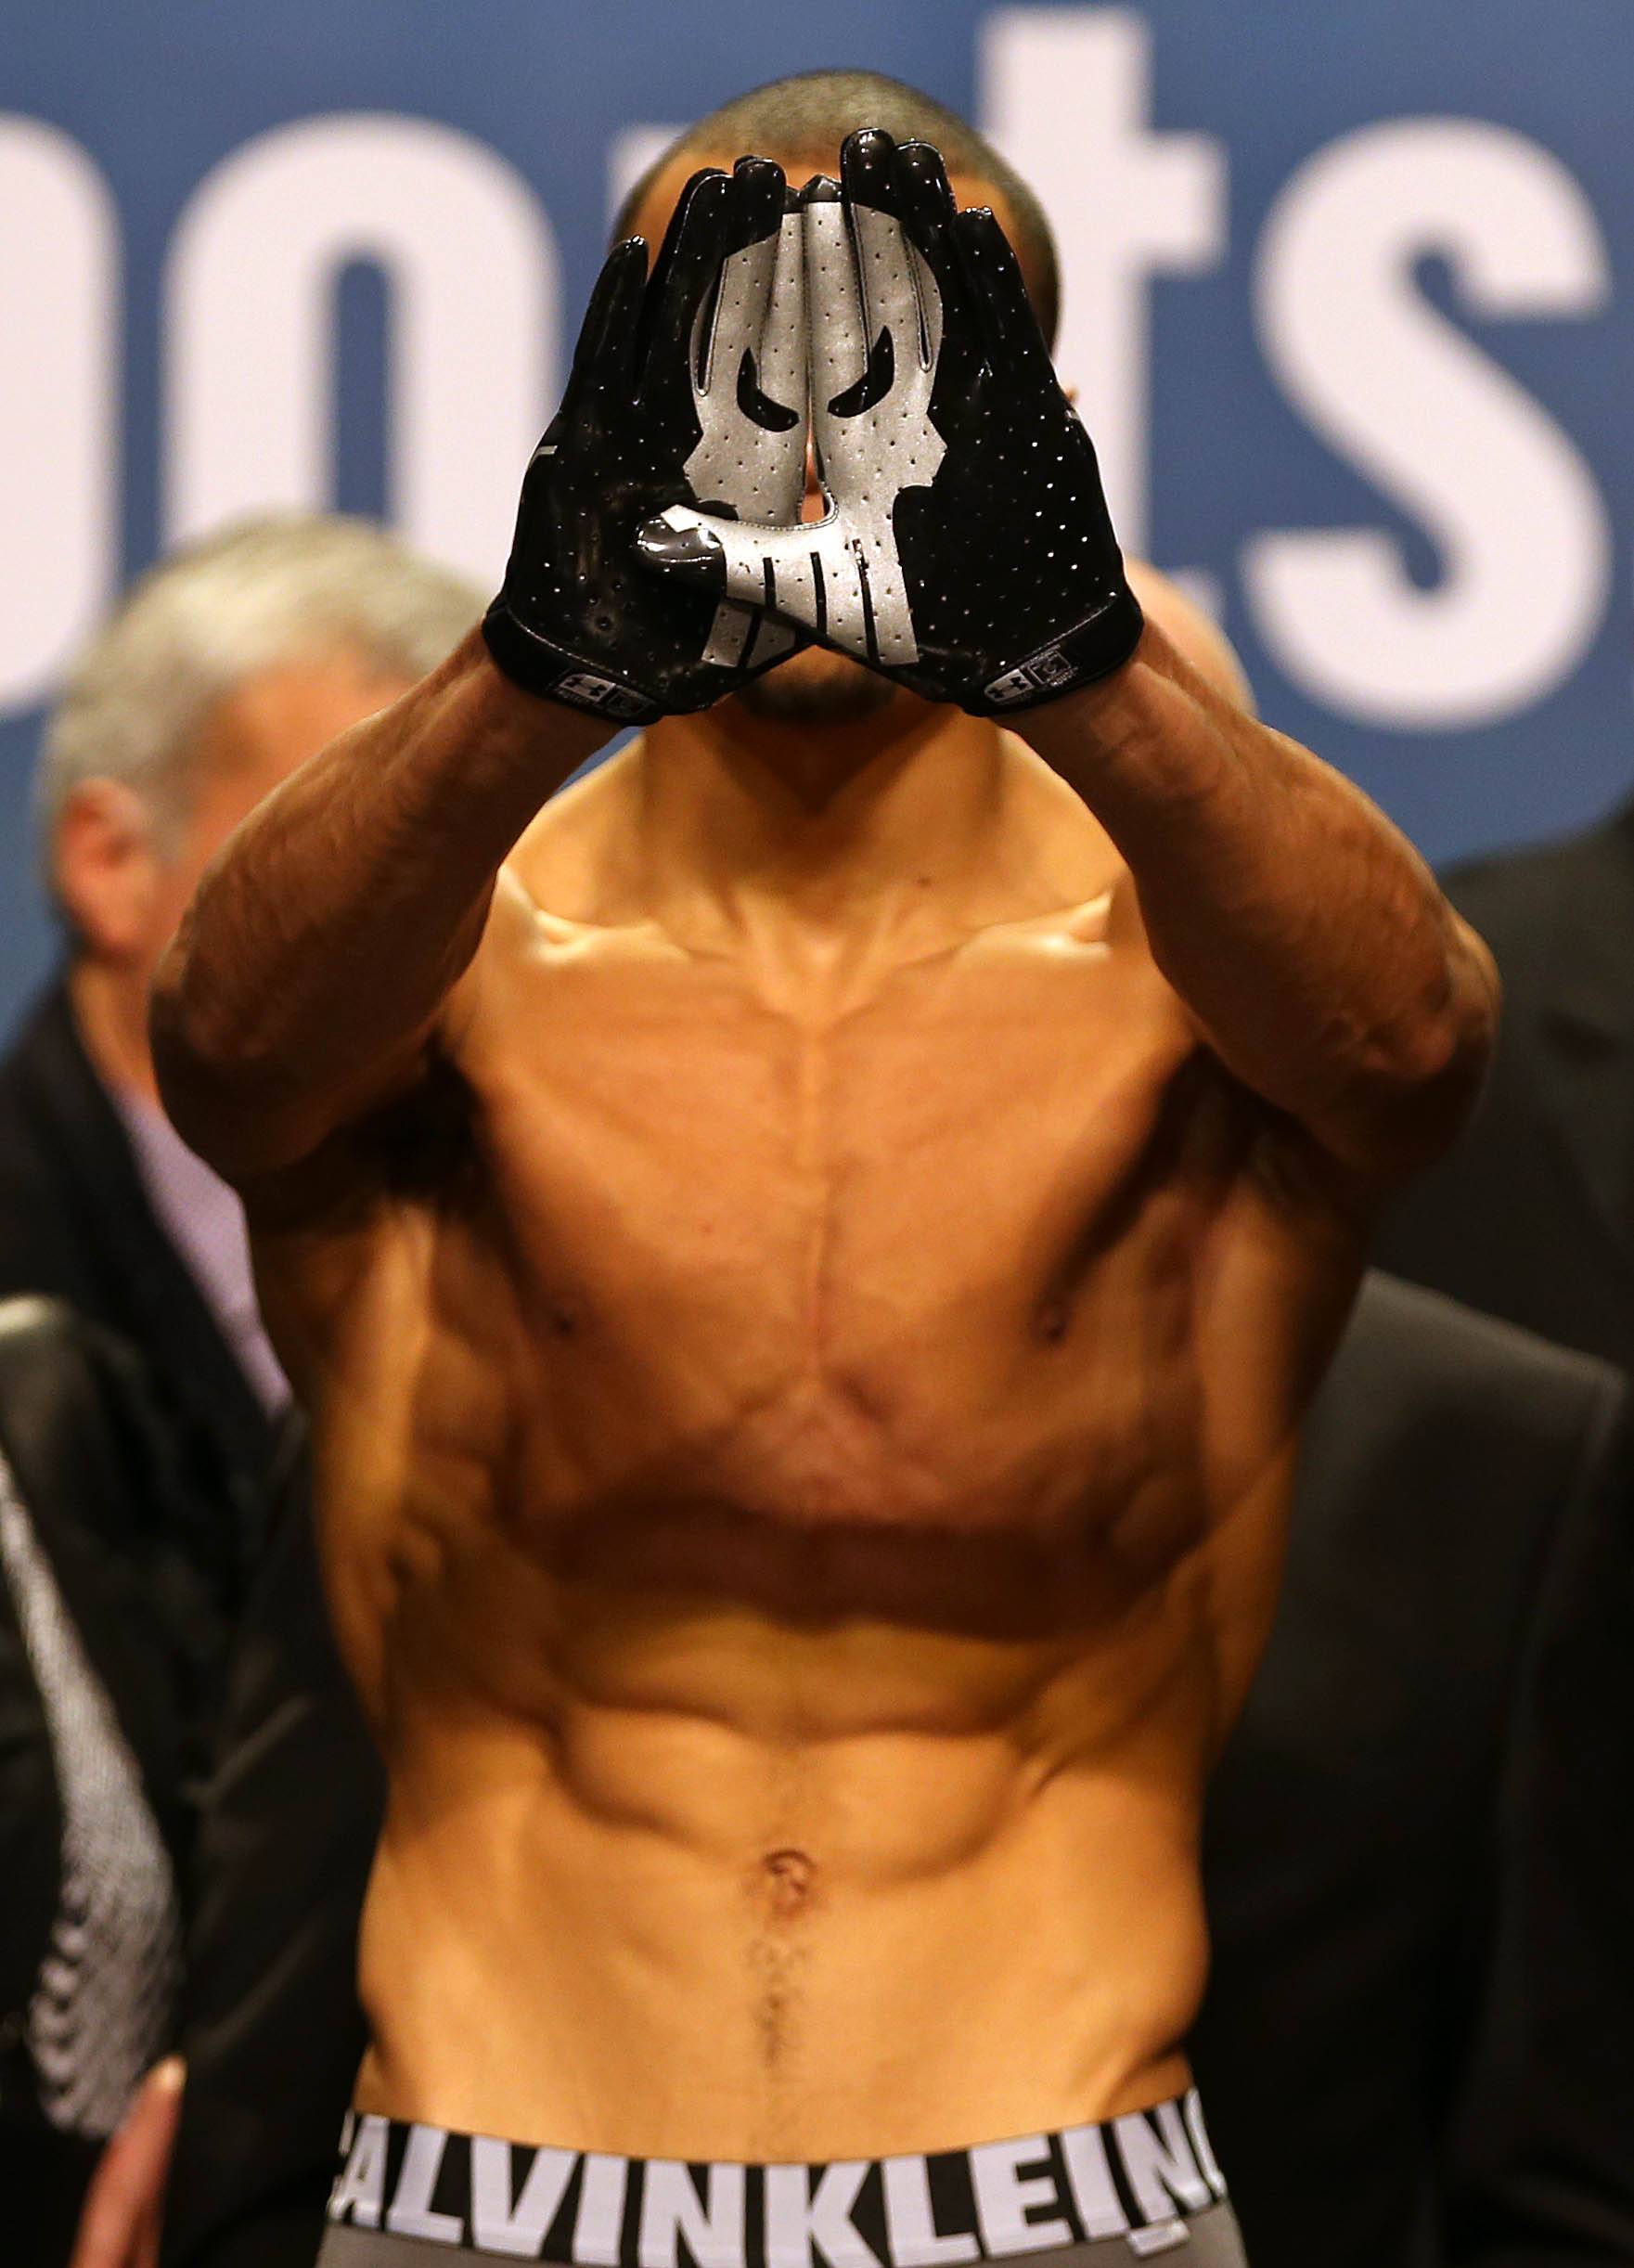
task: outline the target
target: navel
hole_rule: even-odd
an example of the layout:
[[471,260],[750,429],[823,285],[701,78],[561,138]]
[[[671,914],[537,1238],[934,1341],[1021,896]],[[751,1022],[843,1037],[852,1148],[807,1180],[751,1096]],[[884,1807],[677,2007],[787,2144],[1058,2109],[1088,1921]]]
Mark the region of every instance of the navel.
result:
[[773,1910],[786,1915],[798,1912],[809,1902],[813,1893],[817,1870],[815,1862],[809,1856],[796,1848],[785,1847],[766,1854],[761,1862],[760,1871],[768,1888]]

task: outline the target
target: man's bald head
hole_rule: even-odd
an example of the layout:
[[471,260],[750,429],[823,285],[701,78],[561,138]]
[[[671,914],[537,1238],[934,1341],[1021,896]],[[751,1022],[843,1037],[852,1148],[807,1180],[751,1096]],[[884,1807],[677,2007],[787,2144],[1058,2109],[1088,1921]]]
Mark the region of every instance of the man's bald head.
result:
[[1037,196],[989,142],[955,111],[902,82],[871,71],[823,71],[789,76],[750,91],[717,108],[676,137],[654,161],[625,200],[614,225],[615,238],[639,233],[654,243],[653,224],[667,216],[688,177],[703,165],[729,166],[739,155],[756,154],[778,160],[796,185],[814,173],[837,173],[841,146],[850,133],[866,126],[881,126],[899,141],[928,140],[940,150],[960,204],[991,203],[1014,245],[1044,336],[1052,342],[1059,324],[1060,268],[1052,232]]

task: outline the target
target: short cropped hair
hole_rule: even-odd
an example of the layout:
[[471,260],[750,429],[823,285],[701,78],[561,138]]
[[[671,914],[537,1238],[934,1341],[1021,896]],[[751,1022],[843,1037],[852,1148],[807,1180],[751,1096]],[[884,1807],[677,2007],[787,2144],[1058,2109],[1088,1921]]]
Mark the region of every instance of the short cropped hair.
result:
[[148,810],[161,853],[174,849],[193,805],[195,748],[212,710],[249,678],[268,668],[353,653],[383,674],[417,680],[442,661],[479,616],[480,594],[456,574],[424,561],[369,522],[335,516],[288,516],[243,522],[170,556],[142,575],[71,669],[45,728],[34,785],[35,815],[45,867],[66,803],[78,786],[96,778],[117,780],[136,794]]
[[629,235],[641,203],[658,177],[680,157],[788,153],[802,157],[837,150],[849,133],[865,126],[881,126],[898,140],[921,139],[935,145],[951,171],[980,176],[1001,192],[1013,215],[1017,251],[1041,329],[1052,345],[1059,322],[1060,270],[1054,234],[1036,194],[981,134],[953,110],[906,84],[882,74],[859,71],[817,71],[782,78],[741,95],[711,112],[674,140],[648,169],[624,201],[614,226],[615,239]]

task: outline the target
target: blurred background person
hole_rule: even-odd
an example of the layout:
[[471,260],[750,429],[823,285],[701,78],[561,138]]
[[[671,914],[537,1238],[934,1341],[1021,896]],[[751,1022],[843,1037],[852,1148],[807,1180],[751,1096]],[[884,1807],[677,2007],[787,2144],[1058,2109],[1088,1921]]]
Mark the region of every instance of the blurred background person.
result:
[[1389,1267],[1499,1315],[1634,1371],[1634,802],[1600,825],[1564,839],[1458,867],[1446,878],[1449,897],[1489,941],[1501,971],[1506,996],[1497,1053],[1476,1116],[1456,1148],[1387,1214],[1377,1246]]
[[1627,1928],[1627,1884],[1634,1869],[1634,1534],[1628,1385],[1615,1370],[1378,1272],[1370,1276],[1306,1428],[1285,1579],[1268,1648],[1210,1790],[1203,1869],[1216,1961],[1191,2051],[1255,2268],[1548,2268],[1634,2262],[1634,1967]]
[[252,805],[344,728],[386,704],[447,651],[475,619],[475,594],[367,522],[312,516],[246,523],[180,552],[147,573],[71,670],[45,733],[35,789],[43,871],[63,931],[62,961],[0,1064],[0,1291],[58,1295],[136,1350],[174,1463],[187,1542],[225,1630],[243,1592],[286,1386],[260,1323],[238,1200],[174,1133],[157,1101],[147,1034],[150,977],[204,865]]
[[260,1539],[288,1394],[259,1324],[238,1202],[175,1136],[157,1103],[146,1034],[148,980],[200,870],[241,817],[321,744],[392,699],[462,636],[476,612],[472,593],[366,522],[308,517],[246,524],[180,553],[145,576],[72,671],[45,740],[36,787],[45,868],[64,930],[63,965],[0,1066],[0,1292],[19,1295],[0,1304],[0,1793],[6,1890],[0,1941],[0,2149],[20,2261],[61,2262],[97,2149],[173,2036],[189,1893],[190,1826],[210,1748],[220,1677]]

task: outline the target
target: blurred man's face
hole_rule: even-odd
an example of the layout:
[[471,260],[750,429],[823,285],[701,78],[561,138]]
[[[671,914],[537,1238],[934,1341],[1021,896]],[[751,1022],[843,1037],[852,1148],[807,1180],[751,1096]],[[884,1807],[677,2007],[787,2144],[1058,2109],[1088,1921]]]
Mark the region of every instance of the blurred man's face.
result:
[[[879,713],[899,695],[897,687],[853,658],[816,646],[805,648],[740,689],[734,698],[752,714],[785,723],[822,727],[853,723]],[[729,172],[739,155],[754,154],[775,159],[795,187],[819,174],[839,174],[839,152],[794,152],[772,148],[754,152],[699,152],[676,160],[654,181],[637,212],[631,232],[642,237],[654,255],[683,187],[695,172],[713,165]],[[979,175],[953,173],[949,179],[959,205],[990,205],[1013,241],[1014,217],[1000,191]],[[825,508],[809,446],[803,519],[820,520]]]
[[148,982],[210,859],[255,805],[336,736],[406,691],[407,680],[383,675],[351,653],[270,667],[247,678],[211,711],[188,760],[188,812],[178,841],[159,834],[138,798],[118,782],[90,780],[69,798],[55,844],[56,884],[81,939],[82,956],[129,981]]
[[330,657],[274,666],[247,678],[218,704],[206,721],[194,758],[192,803],[176,856],[164,863],[155,902],[156,960],[173,935],[206,867],[228,837],[256,805],[332,740],[407,692],[411,681],[389,675],[348,652]]

